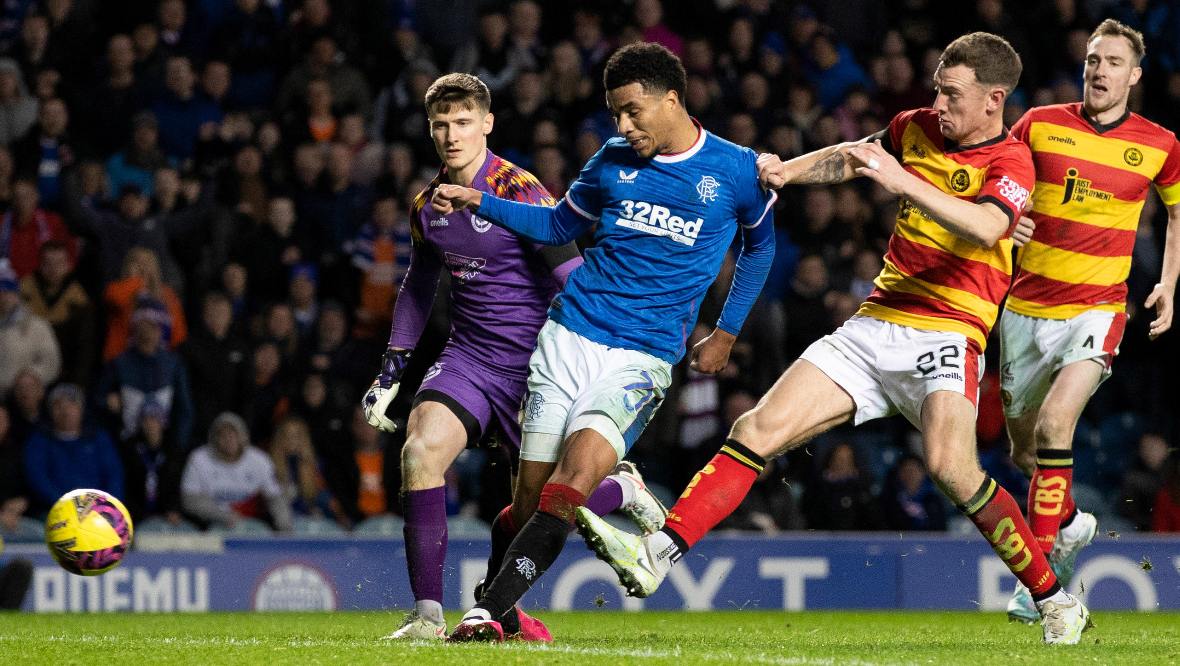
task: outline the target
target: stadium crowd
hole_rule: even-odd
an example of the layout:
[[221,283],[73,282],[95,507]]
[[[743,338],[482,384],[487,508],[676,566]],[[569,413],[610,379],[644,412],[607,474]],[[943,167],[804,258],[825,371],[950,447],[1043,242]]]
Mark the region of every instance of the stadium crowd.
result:
[[[901,110],[929,105],[939,52],[964,26],[1003,35],[1024,58],[1022,84],[1007,104],[1008,126],[1032,105],[1079,101],[1087,35],[1109,15],[1147,35],[1144,81],[1132,90],[1132,109],[1175,131],[1180,129],[1180,2],[1151,0],[934,1],[608,0],[430,0],[7,0],[0,13],[0,536],[17,534],[73,487],[97,487],[121,497],[140,524],[229,528],[262,517],[277,531],[290,531],[300,517],[330,520],[346,529],[399,509],[398,440],[368,426],[359,406],[387,342],[398,285],[410,259],[409,206],[439,168],[422,101],[430,82],[449,70],[476,73],[493,92],[491,150],[533,172],[557,199],[615,128],[603,104],[602,67],[613,48],[639,40],[662,43],[682,58],[689,73],[686,105],[705,128],[741,145],[787,157],[876,132]],[[873,287],[896,213],[896,198],[860,179],[836,187],[784,188],[776,207],[775,266],[726,370],[715,376],[695,373],[682,361],[664,405],[630,455],[654,486],[678,490],[721,446],[728,428],[808,345],[850,317]],[[1091,402],[1075,437],[1075,497],[1105,525],[1127,530],[1180,531],[1180,419],[1180,350],[1176,331],[1148,343],[1149,314],[1139,307],[1158,278],[1166,218],[1155,194],[1144,207],[1129,281],[1128,325],[1113,375]],[[919,434],[899,416],[856,429],[840,428],[769,464],[746,502],[722,527],[745,530],[945,530],[960,520],[925,475]],[[507,458],[496,448],[469,449],[448,474],[448,512],[489,521],[510,501]],[[978,433],[985,470],[1021,499],[1028,483],[1010,461],[999,395],[998,343],[992,338],[979,409]],[[449,332],[446,297],[440,297],[394,408],[402,416]],[[732,278],[732,257],[711,290],[690,344],[711,331]]]

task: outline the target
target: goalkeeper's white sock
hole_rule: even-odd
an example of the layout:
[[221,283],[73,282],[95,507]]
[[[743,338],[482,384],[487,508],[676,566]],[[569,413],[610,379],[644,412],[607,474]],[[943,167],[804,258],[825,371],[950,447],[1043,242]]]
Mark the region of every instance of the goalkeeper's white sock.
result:
[[634,500],[636,489],[635,481],[630,477],[623,475],[613,475],[606,477],[618,483],[622,496],[622,501],[621,506],[626,506]]
[[478,607],[474,607],[463,616],[462,621],[473,620],[491,620],[491,614],[486,610]]
[[661,530],[643,538],[653,564],[660,572],[665,573],[669,570],[681,554],[678,546],[668,534]]
[[[1060,528],[1060,538],[1065,541],[1070,542],[1076,541],[1082,538],[1085,533],[1085,523],[1076,516],[1075,519],[1071,521],[1069,525]],[[1078,515],[1080,516],[1080,511]]]

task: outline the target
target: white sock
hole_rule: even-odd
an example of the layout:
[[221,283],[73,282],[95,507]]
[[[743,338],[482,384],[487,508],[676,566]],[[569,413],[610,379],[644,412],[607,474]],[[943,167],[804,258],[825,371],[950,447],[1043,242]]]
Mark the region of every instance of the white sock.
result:
[[436,624],[445,624],[442,606],[439,602],[432,600],[419,600],[415,602],[415,609],[418,616]]
[[635,483],[631,478],[621,475],[612,475],[607,477],[615,481],[620,486],[623,498],[622,502],[622,506],[626,506],[634,500],[635,493],[637,489]]
[[1069,541],[1075,541],[1081,538],[1084,534],[1084,529],[1081,511],[1079,512],[1068,526],[1060,529],[1060,538]]
[[1050,601],[1060,604],[1066,604],[1070,602],[1070,597],[1063,589],[1059,589],[1055,594],[1048,598],[1035,603],[1040,612],[1042,609],[1044,604]]
[[491,619],[490,613],[486,610],[481,608],[475,607],[466,613],[463,617],[463,621],[474,619],[484,620],[486,621]]

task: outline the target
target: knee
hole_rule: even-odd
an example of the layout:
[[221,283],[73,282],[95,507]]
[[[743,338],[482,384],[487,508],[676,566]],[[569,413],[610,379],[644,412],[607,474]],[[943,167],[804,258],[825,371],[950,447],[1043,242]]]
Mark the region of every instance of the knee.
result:
[[420,469],[426,460],[428,449],[426,442],[420,438],[414,437],[408,437],[403,446],[401,452],[401,461],[403,472]]
[[768,457],[772,455],[776,444],[782,438],[774,431],[760,407],[756,407],[738,418],[732,426],[729,437],[761,456]]

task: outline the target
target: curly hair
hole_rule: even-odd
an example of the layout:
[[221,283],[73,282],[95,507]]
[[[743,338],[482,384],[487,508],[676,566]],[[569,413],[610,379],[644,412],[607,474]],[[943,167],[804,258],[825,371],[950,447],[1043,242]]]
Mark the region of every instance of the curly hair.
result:
[[679,58],[662,45],[651,43],[636,43],[621,48],[612,55],[607,62],[604,73],[604,85],[608,91],[634,83],[641,83],[645,93],[656,95],[665,93],[670,90],[675,91],[683,104],[687,82],[687,75]]

